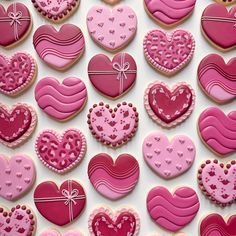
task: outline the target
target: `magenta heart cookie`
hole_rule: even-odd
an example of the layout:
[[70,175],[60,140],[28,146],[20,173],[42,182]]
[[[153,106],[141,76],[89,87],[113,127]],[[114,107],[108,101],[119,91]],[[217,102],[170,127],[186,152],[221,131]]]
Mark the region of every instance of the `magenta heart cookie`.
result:
[[51,117],[56,119],[60,121],[64,121],[69,119],[73,117],[80,112],[83,108],[87,100],[87,90],[85,85],[83,81],[77,78],[73,77],[69,77],[65,79],[60,83],[57,79],[50,77],[46,77],[38,82],[35,88],[35,98],[40,108]]
[[75,220],[82,212],[85,206],[86,200],[86,196],[83,188],[80,184],[75,181],[67,180],[60,186],[60,190],[54,182],[48,181],[42,183],[37,186],[34,192],[34,201],[37,208],[40,213],[44,217],[49,221],[59,226],[63,226]]
[[193,56],[195,49],[195,41],[193,37],[189,32],[182,30],[177,30],[173,32],[173,33],[169,35],[165,32],[161,30],[152,30],[145,36],[143,44],[144,52],[146,58],[149,63],[157,70],[167,75],[173,75],[179,71],[189,63]]
[[30,106],[26,104],[22,103],[17,103],[19,104],[16,104],[10,109],[6,106],[4,104],[0,104],[0,143],[1,143],[11,148],[18,146],[27,140],[33,132],[34,131],[37,124],[37,116],[33,108]]
[[63,24],[58,32],[52,25],[43,25],[38,28],[35,32],[33,37],[33,41],[34,47],[40,58],[46,63],[53,68],[59,70],[65,70],[72,66],[75,62],[79,60],[83,53],[85,48],[85,42],[83,34],[80,28],[72,24]]
[[12,208],[10,212],[5,210],[4,208],[0,207],[0,232],[2,236],[27,236],[34,235],[34,234],[36,227],[36,220],[33,213],[32,212],[29,208],[23,205],[16,205],[18,206]]
[[217,204],[224,207],[231,204],[236,201],[236,160],[232,161],[230,164],[224,165],[223,163],[219,163],[218,160],[210,161],[212,160],[208,160],[203,164],[202,164],[198,172],[198,179],[200,188],[205,195],[212,201]]
[[125,102],[117,104],[116,108],[112,109],[107,105],[102,102],[97,105],[96,103],[90,110],[88,116],[88,122],[89,128],[93,136],[99,141],[109,146],[113,147],[117,147],[123,144],[128,142],[135,134],[137,130],[139,121],[137,109],[130,103],[128,104]]
[[8,200],[12,201],[17,199],[26,193],[32,186],[34,184],[36,172],[33,161],[28,157],[24,155],[16,155],[12,157],[8,160],[5,156],[1,155],[0,156],[0,171],[1,175],[0,184],[0,196]]
[[56,22],[64,20],[70,16],[77,8],[80,2],[80,0],[69,0],[57,1],[39,0],[31,0],[34,6],[38,11],[43,16],[49,19],[49,20],[58,21]]
[[61,234],[57,231],[51,230],[47,230],[45,231],[39,235],[42,236],[84,236],[79,232],[74,230],[70,230],[70,231],[63,233],[65,234]]
[[89,11],[87,15],[87,25],[89,33],[92,38],[97,44],[110,51],[116,51],[122,48],[128,44],[134,37],[136,33],[137,27],[137,18],[135,12],[129,7],[125,5],[119,5],[113,8],[112,11],[106,6],[102,5],[93,6]]
[[114,161],[109,155],[104,153],[100,153],[93,157],[90,161],[88,167],[88,175],[91,183],[96,190],[101,194],[107,198],[112,200],[116,200],[121,198],[125,196],[133,190],[137,183],[139,178],[139,165],[136,159],[132,156],[128,154],[123,154],[118,156],[118,158]]
[[191,86],[183,82],[177,83],[171,90],[165,83],[157,81],[158,82],[151,83],[148,87],[145,92],[144,101],[145,107],[150,117],[157,123],[165,128],[169,128],[173,127],[187,119],[191,114],[193,110],[195,103],[195,93]]
[[88,72],[89,78],[94,87],[101,93],[110,98],[115,99],[121,96],[129,90],[134,84],[136,80],[137,68],[136,63],[132,56],[126,53],[120,53],[115,55],[111,61],[107,56],[103,54],[99,54],[93,57],[90,61],[88,67]]
[[3,33],[5,34],[2,33],[0,39],[0,46],[7,47],[9,47],[13,46],[18,43],[24,39],[31,29],[32,23],[32,21],[30,13],[28,9],[24,4],[20,3],[12,3],[8,8],[6,11],[3,6],[3,5],[0,4],[0,32],[5,32]]
[[218,48],[222,50],[227,51],[233,49],[236,45],[236,17],[235,19],[236,11],[236,7],[233,7],[228,11],[226,7],[223,5],[215,3],[208,6],[207,6],[202,15],[201,22],[202,30],[207,39],[214,45]]
[[137,236],[139,232],[140,228],[140,219],[138,215],[134,210],[130,209],[126,209],[124,208],[118,211],[114,214],[110,209],[106,208],[99,208],[94,211],[90,216],[89,221],[89,229],[91,236],[112,236],[110,235],[119,236]]
[[154,188],[148,193],[147,200],[147,208],[149,213],[151,217],[157,224],[163,228],[172,232],[176,232],[183,228],[191,222],[195,217],[198,212],[200,205],[198,197],[196,192],[192,189],[187,187],[183,187],[179,188],[175,191],[173,195],[165,188],[159,186]]
[[207,147],[215,153],[223,157],[232,154],[236,152],[236,111],[233,111],[226,115],[218,108],[214,107],[210,107],[203,111],[200,116],[198,120],[198,126],[199,134],[202,140]]
[[150,167],[160,176],[165,179],[170,179],[178,176],[182,174],[188,170],[192,165],[195,159],[196,150],[193,141],[188,137],[184,135],[178,135],[174,137],[170,142],[167,137],[164,133],[158,132],[153,132],[144,139],[143,146],[143,153],[145,160]]

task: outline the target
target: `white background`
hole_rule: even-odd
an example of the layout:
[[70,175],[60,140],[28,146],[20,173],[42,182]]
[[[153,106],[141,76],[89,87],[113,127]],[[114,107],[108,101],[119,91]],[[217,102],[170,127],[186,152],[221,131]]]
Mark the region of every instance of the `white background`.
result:
[[[31,53],[37,61],[39,71],[37,81],[47,76],[54,76],[61,81],[68,76],[76,76],[82,79],[88,87],[88,102],[83,111],[73,119],[65,123],[61,123],[52,119],[39,109],[34,99],[34,88],[36,83],[24,94],[16,98],[10,98],[0,94],[0,101],[10,105],[19,102],[26,102],[34,106],[37,111],[39,120],[36,131],[29,141],[22,146],[14,150],[9,149],[1,145],[0,153],[9,156],[19,153],[23,153],[32,157],[37,168],[37,179],[35,185],[27,195],[16,202],[8,202],[1,199],[1,204],[11,209],[16,203],[26,204],[33,209],[37,217],[37,235],[45,229],[52,228],[64,232],[69,229],[79,229],[85,236],[89,235],[87,223],[90,214],[97,207],[108,206],[115,210],[125,206],[133,207],[139,214],[141,218],[141,225],[140,236],[156,235],[161,236],[167,236],[172,234],[163,230],[152,222],[146,210],[146,195],[151,188],[160,185],[164,185],[171,191],[180,186],[190,186],[198,192],[201,204],[200,210],[193,222],[182,230],[188,235],[197,236],[201,219],[209,213],[217,212],[225,216],[236,213],[235,205],[222,209],[216,206],[206,199],[199,189],[197,182],[197,169],[205,159],[217,158],[201,142],[197,133],[196,124],[201,111],[210,106],[218,106],[204,95],[197,84],[197,67],[202,58],[210,53],[220,53],[227,60],[236,55],[234,50],[224,54],[219,52],[204,39],[200,31],[200,23],[201,13],[207,5],[213,2],[212,0],[198,0],[193,15],[177,28],[187,29],[193,34],[196,40],[196,50],[192,61],[185,69],[175,76],[170,78],[161,75],[150,67],[143,56],[142,42],[145,35],[150,29],[161,28],[154,21],[149,18],[144,9],[142,0],[123,0],[123,3],[133,7],[138,17],[138,31],[136,37],[123,51],[129,53],[135,58],[138,68],[137,83],[130,92],[116,101],[112,101],[98,94],[90,83],[87,74],[87,65],[91,57],[98,53],[102,53],[113,56],[97,46],[91,39],[87,31],[86,22],[86,15],[91,6],[98,4],[104,4],[99,0],[81,0],[81,4],[75,14],[65,22],[80,26],[86,38],[86,52],[76,65],[64,73],[51,69],[40,60],[33,47],[32,40],[33,33],[40,25],[50,23],[36,12],[30,0],[18,0],[27,5],[32,13],[34,23],[32,32],[23,43],[11,50],[0,49],[1,52],[9,56],[18,51],[25,51]],[[170,138],[178,134],[186,134],[193,138],[197,149],[196,161],[190,170],[185,174],[167,182],[153,173],[144,162],[142,152],[142,141],[151,131],[163,131]],[[99,152],[106,152],[115,158],[121,153],[129,153],[135,156],[140,163],[141,173],[138,185],[130,195],[116,202],[105,199],[94,190],[87,177],[87,166],[90,159]],[[149,118],[143,106],[143,96],[145,88],[153,81],[161,80],[171,86],[180,81],[186,81],[195,89],[197,98],[194,112],[185,122],[175,128],[169,130],[163,129]],[[138,109],[140,116],[139,128],[134,138],[127,144],[115,150],[106,147],[97,142],[90,133],[87,124],[87,114],[90,106],[101,101],[113,105],[123,101],[132,102]],[[33,192],[36,185],[44,181],[52,180],[59,184],[68,179],[73,179],[83,184],[87,195],[87,205],[83,214],[69,226],[59,228],[44,219],[36,209],[33,200]],[[58,175],[44,167],[35,154],[34,147],[35,138],[39,132],[46,128],[54,129],[62,132],[65,128],[78,128],[85,134],[88,145],[88,151],[82,163],[72,171],[62,176]],[[220,106],[226,113],[236,108],[235,100],[231,104]],[[1,1],[5,7],[14,1]],[[232,160],[235,155],[221,160],[225,162]]]

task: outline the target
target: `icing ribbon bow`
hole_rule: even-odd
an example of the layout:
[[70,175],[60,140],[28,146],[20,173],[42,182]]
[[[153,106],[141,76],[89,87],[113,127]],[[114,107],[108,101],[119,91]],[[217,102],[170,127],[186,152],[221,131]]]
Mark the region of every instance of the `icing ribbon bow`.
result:
[[79,193],[77,189],[73,189],[71,192],[65,189],[63,189],[61,193],[62,193],[63,197],[64,195],[67,200],[65,201],[65,205],[67,205],[71,203],[73,203],[75,205],[77,204],[75,200],[79,195]]
[[11,27],[13,24],[17,24],[21,25],[21,22],[19,21],[22,16],[22,12],[20,11],[16,12],[10,12],[8,13],[8,17],[12,19],[11,24],[10,22]]

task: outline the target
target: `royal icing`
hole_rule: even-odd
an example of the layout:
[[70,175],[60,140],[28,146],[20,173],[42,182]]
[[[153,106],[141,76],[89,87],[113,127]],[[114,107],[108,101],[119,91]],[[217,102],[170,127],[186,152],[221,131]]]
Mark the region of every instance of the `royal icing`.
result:
[[125,5],[119,5],[113,8],[112,11],[107,7],[103,5],[92,6],[87,15],[87,25],[89,33],[93,40],[99,45],[109,50],[114,51],[118,50],[125,46],[129,42],[130,42],[135,35],[137,28],[137,18],[135,12],[129,7]]
[[194,9],[196,2],[196,0],[184,0],[180,1],[172,0],[168,1],[158,0],[144,0],[145,6],[148,12],[154,19],[162,24],[169,26],[176,24],[188,17],[192,12]]
[[85,137],[81,131],[74,129],[69,129],[65,131],[64,130],[63,134],[59,134],[55,131],[51,130],[45,130],[37,137],[36,141],[35,148],[37,155],[44,165],[50,169],[58,173],[62,174],[70,170],[80,163],[84,156],[86,152],[86,148],[87,146]]
[[199,118],[198,123],[198,127],[200,136],[202,140],[212,151],[221,156],[226,156],[232,154],[236,152],[236,111],[233,111],[226,115],[218,108],[214,107],[210,107],[202,112]]
[[124,102],[121,104],[117,104],[116,108],[112,109],[107,105],[101,102],[102,103],[96,104],[90,109],[90,113],[88,115],[88,122],[89,128],[94,137],[99,141],[109,146],[117,147],[129,141],[135,134],[137,130],[138,126],[138,113],[136,109],[132,104]]
[[95,189],[104,196],[112,200],[116,200],[121,198],[125,196],[134,189],[138,181],[140,169],[139,171],[139,165],[136,159],[132,156],[128,154],[122,154],[114,161],[108,154],[102,153],[98,154],[91,159],[88,166],[88,174],[90,181]]
[[132,56],[126,53],[120,53],[115,55],[111,61],[107,56],[103,54],[99,54],[93,57],[90,61],[88,67],[88,72],[89,78],[94,87],[100,92],[106,96],[110,97],[115,99],[121,96],[129,90],[134,84],[136,80],[137,68],[136,63]]
[[29,10],[28,9],[24,4],[20,3],[12,3],[8,8],[6,11],[3,6],[3,5],[0,4],[0,32],[6,32],[3,34],[1,34],[0,41],[0,45],[4,47],[7,47],[12,46],[25,38],[25,37],[30,30],[31,29],[32,21]]
[[184,227],[190,223],[195,217],[199,209],[200,205],[198,197],[196,192],[192,189],[187,187],[183,187],[179,188],[175,191],[173,195],[165,188],[159,186],[154,188],[148,193],[147,200],[147,208],[150,215],[153,220],[160,226],[167,230],[172,232],[176,232]]
[[83,81],[77,78],[73,77],[69,77],[65,79],[60,83],[57,79],[50,77],[46,77],[38,82],[37,86],[35,88],[35,98],[40,108],[46,113],[50,116],[56,119],[61,121],[69,119],[74,116],[80,111],[81,111],[85,104],[87,100],[87,90],[85,85]]
[[57,225],[62,226],[68,224],[76,219],[82,212],[85,206],[86,200],[86,196],[83,188],[80,184],[75,181],[67,180],[58,188],[54,182],[49,181],[39,184],[36,188],[34,192],[34,201],[37,208],[40,213],[44,217],[49,221]]
[[236,7],[233,7],[228,11],[226,7],[223,5],[215,3],[208,6],[207,7],[204,11],[202,15],[201,22],[202,29],[204,33],[208,40],[218,47],[223,50],[229,50],[235,47],[236,45]]
[[42,236],[83,236],[80,232],[72,230],[69,231],[64,233],[65,234],[60,234],[59,232],[52,230],[47,230],[45,231],[39,235]]
[[18,146],[27,140],[29,137],[33,132],[37,124],[37,116],[35,112],[32,107],[26,104],[21,103],[17,103],[19,104],[16,104],[10,109],[6,106],[4,104],[0,104],[0,143],[12,148]]
[[156,69],[161,72],[169,75],[173,75],[179,71],[189,63],[193,56],[195,49],[195,41],[193,37],[189,32],[182,30],[175,30],[172,34],[168,34],[161,30],[155,30],[150,31],[145,37],[143,43],[144,53],[146,58],[149,63]]
[[83,34],[80,28],[72,24],[63,24],[58,32],[52,25],[44,25],[39,27],[34,34],[33,39],[33,43],[36,51],[41,59],[45,62],[50,66],[58,70],[64,70],[72,66],[82,55],[85,48],[85,42]]
[[236,0],[215,0],[216,2],[226,5],[228,5],[236,3]]
[[144,102],[147,112],[152,119],[160,125],[166,128],[170,128],[175,126],[180,123],[181,123],[190,116],[193,110],[195,103],[195,95],[194,91],[191,86],[183,82],[178,83],[170,90],[168,86],[165,83],[156,81],[158,82],[151,83],[145,91]]
[[182,174],[188,170],[192,165],[194,161],[195,157],[196,149],[195,151],[195,146],[192,140],[186,136],[182,135],[178,135],[173,138],[170,142],[165,134],[160,132],[155,132],[145,137],[143,144],[143,153],[145,160],[150,167],[159,175],[164,179],[168,179],[176,177]]

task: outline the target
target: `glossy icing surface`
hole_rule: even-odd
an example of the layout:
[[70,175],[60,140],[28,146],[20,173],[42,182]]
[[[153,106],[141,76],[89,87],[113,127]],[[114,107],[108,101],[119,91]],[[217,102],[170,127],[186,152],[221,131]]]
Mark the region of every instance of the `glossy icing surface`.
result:
[[213,151],[219,155],[226,156],[232,154],[236,151],[236,111],[232,111],[227,115],[224,114],[223,111],[218,108],[214,107],[210,107],[202,112],[200,116],[198,121],[198,125],[199,133],[203,142]]
[[181,229],[190,223],[195,217],[199,209],[200,205],[198,197],[196,192],[192,189],[187,187],[183,187],[179,188],[175,191],[173,195],[165,188],[159,186],[152,189],[149,193],[147,197],[147,208],[149,213],[151,217],[157,224],[165,229],[170,231],[175,232]]
[[59,232],[52,230],[47,230],[45,231],[39,235],[42,236],[83,236],[80,232],[72,230],[69,231],[64,233],[65,234],[60,234]]

